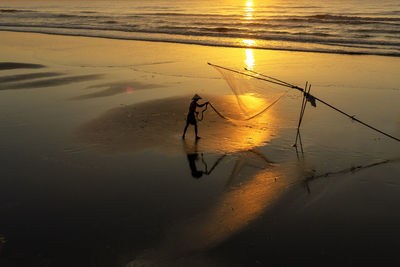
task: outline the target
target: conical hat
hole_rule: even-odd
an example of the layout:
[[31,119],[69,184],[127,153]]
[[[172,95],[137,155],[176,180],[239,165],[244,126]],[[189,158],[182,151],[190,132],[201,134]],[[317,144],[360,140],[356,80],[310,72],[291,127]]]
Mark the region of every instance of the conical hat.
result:
[[197,94],[195,94],[192,99],[192,100],[196,100],[203,99]]

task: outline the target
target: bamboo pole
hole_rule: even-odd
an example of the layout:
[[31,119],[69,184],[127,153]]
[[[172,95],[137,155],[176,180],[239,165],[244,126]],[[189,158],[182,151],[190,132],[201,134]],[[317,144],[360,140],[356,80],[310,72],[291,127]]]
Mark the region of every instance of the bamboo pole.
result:
[[297,146],[297,142],[300,132],[300,128],[304,114],[307,102],[307,97],[311,89],[311,84],[308,87],[308,81],[307,83],[306,81],[305,90],[307,90],[307,86],[308,88],[308,89],[307,93],[304,93],[303,96],[301,108],[298,124],[296,136],[295,143],[293,146],[295,147]]

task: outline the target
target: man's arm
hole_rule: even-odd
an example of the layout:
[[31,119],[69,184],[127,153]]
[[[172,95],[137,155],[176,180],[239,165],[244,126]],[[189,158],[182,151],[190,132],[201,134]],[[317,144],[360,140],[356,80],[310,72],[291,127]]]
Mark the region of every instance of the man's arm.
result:
[[208,102],[206,102],[202,104],[197,104],[196,102],[197,107],[202,107],[210,103]]

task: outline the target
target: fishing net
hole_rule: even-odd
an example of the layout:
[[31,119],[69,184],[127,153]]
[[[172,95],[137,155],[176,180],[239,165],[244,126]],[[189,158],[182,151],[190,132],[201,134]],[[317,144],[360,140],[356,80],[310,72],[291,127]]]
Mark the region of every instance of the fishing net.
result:
[[212,65],[221,75],[223,79],[227,82],[233,94],[235,100],[236,112],[234,112],[234,107],[230,107],[230,110],[223,109],[217,110],[217,107],[211,106],[217,113],[221,117],[225,119],[246,121],[257,117],[266,112],[282,99],[288,91],[289,89],[276,83],[271,83],[255,78],[257,75],[249,71],[235,71],[214,65]]

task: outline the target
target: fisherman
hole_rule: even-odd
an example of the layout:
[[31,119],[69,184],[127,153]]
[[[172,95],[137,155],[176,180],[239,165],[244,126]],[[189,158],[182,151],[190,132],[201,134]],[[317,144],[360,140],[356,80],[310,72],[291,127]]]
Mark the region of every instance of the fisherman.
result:
[[187,117],[186,125],[183,132],[182,139],[186,138],[185,137],[186,131],[189,125],[190,124],[194,125],[195,129],[196,140],[200,139],[200,137],[198,135],[197,123],[195,115],[195,113],[198,114],[198,112],[196,112],[196,107],[202,107],[209,104],[209,102],[206,102],[202,104],[198,104],[197,102],[199,99],[203,99],[197,94],[195,94],[192,99],[192,102],[190,103],[189,110]]

